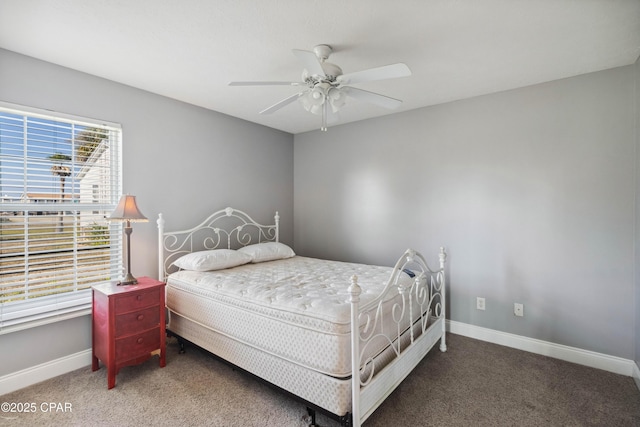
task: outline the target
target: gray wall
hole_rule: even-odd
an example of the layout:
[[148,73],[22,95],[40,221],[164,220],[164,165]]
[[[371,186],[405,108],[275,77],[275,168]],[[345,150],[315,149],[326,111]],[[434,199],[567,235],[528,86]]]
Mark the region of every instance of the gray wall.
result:
[[[630,359],[634,359],[634,242],[635,148],[634,125],[634,67],[629,66],[384,117],[379,119],[333,127],[327,132],[311,132],[295,136],[294,242],[297,253],[304,255],[392,265],[407,246],[420,250],[435,266],[438,246],[446,246],[449,254],[449,316],[452,320]],[[513,316],[513,302],[524,303],[524,318]],[[474,308],[477,296],[486,298],[486,312]]]
[[[260,222],[269,223],[277,209],[281,214],[281,241],[292,244],[293,240],[293,136],[288,134],[102,79],[0,49],[0,100],[8,102],[120,123],[123,127],[124,191],[136,195],[140,210],[151,220],[147,223],[136,223],[131,237],[132,253],[132,273],[136,276],[157,276],[157,230],[155,221],[159,212],[164,214],[167,229],[182,229],[193,225],[214,210],[230,206],[244,210]],[[60,357],[90,348],[90,317],[86,317],[20,332],[0,335],[0,376]]]

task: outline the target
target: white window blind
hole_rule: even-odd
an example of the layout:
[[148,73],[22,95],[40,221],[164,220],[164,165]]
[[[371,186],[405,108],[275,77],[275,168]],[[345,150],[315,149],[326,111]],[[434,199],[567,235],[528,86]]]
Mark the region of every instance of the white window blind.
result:
[[3,103],[0,103],[0,334],[62,319],[89,313],[91,308],[91,286],[121,277],[122,224],[105,220],[116,206],[122,192],[121,177],[121,129],[119,125]]

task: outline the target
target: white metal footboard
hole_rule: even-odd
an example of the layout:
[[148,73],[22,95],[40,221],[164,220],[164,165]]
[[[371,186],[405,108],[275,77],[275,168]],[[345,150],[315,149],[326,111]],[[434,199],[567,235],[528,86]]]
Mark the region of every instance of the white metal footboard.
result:
[[[407,250],[397,263],[392,276],[383,293],[374,301],[359,307],[361,289],[357,282],[357,277],[353,276],[349,287],[351,306],[352,382],[352,408],[353,426],[359,427],[393,391],[424,357],[440,338],[440,351],[446,351],[445,328],[445,250],[441,247],[439,256],[440,268],[434,271],[429,268],[422,255],[411,249]],[[367,346],[378,340],[386,341],[393,350],[393,360],[378,371],[374,358],[364,358]],[[386,314],[382,309],[382,304],[389,292],[398,292],[400,296],[399,302],[395,303],[391,312]],[[384,329],[383,315],[393,317],[394,331]],[[400,280],[401,276],[407,274],[413,277],[411,284],[407,286],[406,281]],[[409,333],[409,339],[402,339]]]

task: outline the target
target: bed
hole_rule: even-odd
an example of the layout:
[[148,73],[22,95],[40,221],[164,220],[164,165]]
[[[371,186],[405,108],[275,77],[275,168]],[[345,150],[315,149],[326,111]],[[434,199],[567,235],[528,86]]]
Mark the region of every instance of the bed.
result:
[[297,256],[291,248],[279,241],[279,216],[276,211],[273,224],[259,224],[244,212],[231,207],[215,212],[195,227],[178,231],[166,231],[162,213],[158,217],[159,279],[166,281],[166,304],[169,315],[167,330],[181,341],[186,340],[305,402],[315,425],[315,410],[321,410],[347,426],[360,426],[439,341],[441,351],[446,351],[445,330],[445,250],[440,248],[438,269],[432,270],[420,253],[408,248],[394,267],[374,266]]

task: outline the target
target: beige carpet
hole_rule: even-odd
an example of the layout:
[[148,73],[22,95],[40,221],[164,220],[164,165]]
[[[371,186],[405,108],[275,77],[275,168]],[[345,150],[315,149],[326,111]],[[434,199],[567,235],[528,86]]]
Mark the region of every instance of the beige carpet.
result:
[[[448,334],[448,352],[442,353],[435,347],[410,376],[365,423],[365,427],[388,426],[640,426],[640,394],[632,378],[606,372],[455,335]],[[160,369],[156,357],[141,365],[121,369],[115,389],[107,390],[105,368],[93,373],[88,367],[0,397],[0,403],[35,404],[36,413],[0,413],[0,426],[169,426],[307,426],[309,421],[305,406],[192,347],[187,347],[187,354],[178,355],[176,341],[168,340],[167,367]],[[328,427],[338,426],[338,422],[318,414],[317,424]]]

